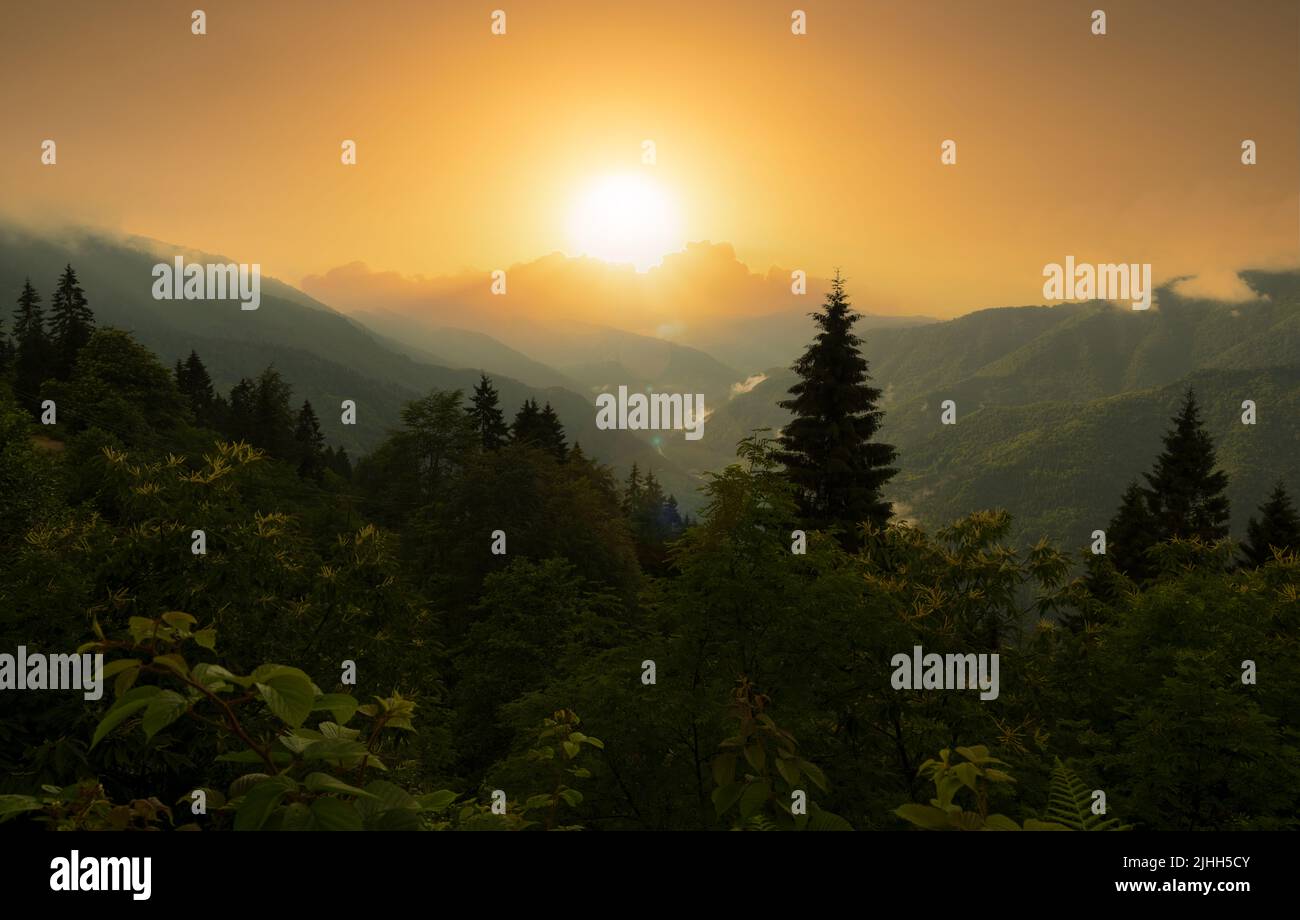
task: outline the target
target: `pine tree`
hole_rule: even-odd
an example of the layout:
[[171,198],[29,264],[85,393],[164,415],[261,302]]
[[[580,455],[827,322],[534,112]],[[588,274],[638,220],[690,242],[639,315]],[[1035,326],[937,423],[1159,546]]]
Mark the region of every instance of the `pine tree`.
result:
[[294,434],[294,438],[299,460],[298,468],[299,476],[320,480],[326,467],[324,452],[324,438],[320,428],[318,419],[309,401],[305,399],[297,417]]
[[510,433],[499,405],[499,394],[485,373],[481,372],[481,379],[474,389],[471,406],[466,410],[474,420],[475,426],[479,433],[484,450],[497,451],[506,443]]
[[623,510],[628,519],[632,520],[641,503],[641,479],[638,464],[634,461],[631,467],[622,501]]
[[293,389],[273,367],[267,367],[257,379],[254,403],[253,426],[254,445],[264,449],[273,457],[285,459],[295,456],[294,417],[290,404]]
[[1243,565],[1253,567],[1261,566],[1274,559],[1274,548],[1287,552],[1300,552],[1300,518],[1283,484],[1279,481],[1266,502],[1258,508],[1260,518],[1251,517],[1248,523],[1246,542],[1242,546]]
[[94,329],[94,318],[72,266],[68,264],[60,278],[52,300],[49,320],[53,370],[57,379],[64,380],[69,379],[79,350],[89,341]]
[[48,359],[49,349],[40,297],[27,278],[18,300],[15,315],[13,336],[15,352],[15,383],[19,400],[30,410],[35,410],[40,403],[39,392],[41,384],[48,376]]
[[253,444],[255,440],[256,392],[256,383],[244,376],[231,390],[227,423],[224,433],[233,440]]
[[[1106,529],[1106,556],[1117,570],[1138,581],[1144,580],[1153,574],[1145,555],[1146,550],[1161,540],[1155,517],[1151,513],[1149,495],[1135,480],[1129,485],[1123,495],[1120,507]],[[1099,585],[1105,578],[1089,579]]]
[[511,427],[511,436],[513,443],[538,445],[541,439],[540,411],[535,401],[531,399],[526,399],[513,420]]
[[793,368],[800,379],[789,391],[793,398],[779,404],[795,416],[782,432],[777,459],[785,466],[787,478],[796,486],[801,513],[815,527],[839,526],[843,545],[851,549],[859,545],[858,526],[867,520],[882,525],[893,515],[891,505],[883,498],[883,487],[897,471],[890,466],[897,456],[893,446],[875,441],[884,414],[876,407],[882,391],[871,386],[867,361],[860,355],[861,340],[851,330],[858,319],[845,294],[843,280],[837,271],[822,311],[811,315],[821,330]]
[[352,465],[345,449],[340,446],[336,451],[332,451],[328,456],[327,461],[328,467],[345,480],[350,480],[352,476]]
[[1148,505],[1155,520],[1156,531],[1160,540],[1200,538],[1208,543],[1227,537],[1229,530],[1229,502],[1224,492],[1227,486],[1227,475],[1222,471],[1215,471],[1216,459],[1213,441],[1202,426],[1194,392],[1188,389],[1180,414],[1173,421],[1173,428],[1163,436],[1164,450],[1158,458],[1153,473],[1146,474]]
[[568,446],[565,432],[556,412],[548,401],[545,405],[539,417],[539,429],[541,446],[553,454],[559,462],[564,462],[568,452]]
[[212,427],[216,426],[215,409],[217,397],[208,372],[196,352],[192,350],[184,363],[177,359],[175,373],[178,388],[187,401],[198,424]]

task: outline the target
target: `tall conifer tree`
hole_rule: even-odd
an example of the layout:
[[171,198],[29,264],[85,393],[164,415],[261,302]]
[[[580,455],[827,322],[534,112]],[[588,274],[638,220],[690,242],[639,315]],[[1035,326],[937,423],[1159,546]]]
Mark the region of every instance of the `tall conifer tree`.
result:
[[505,422],[503,413],[499,406],[499,394],[486,374],[481,371],[481,379],[474,389],[471,405],[466,410],[473,419],[484,449],[490,451],[497,451],[505,444],[509,436],[509,429]]
[[1251,517],[1248,524],[1246,541],[1241,548],[1244,564],[1254,567],[1262,566],[1274,558],[1273,548],[1293,552],[1300,551],[1300,520],[1290,497],[1282,483],[1278,482],[1268,500],[1258,508],[1259,518]]
[[40,404],[39,391],[41,383],[49,376],[47,366],[49,349],[40,297],[27,278],[18,299],[15,314],[13,335],[15,352],[15,379],[19,400],[29,409],[34,409]]
[[323,475],[325,467],[325,443],[318,419],[309,401],[304,400],[297,417],[294,433],[294,439],[299,458],[298,470],[300,476],[319,480]]
[[94,319],[72,265],[68,264],[59,279],[56,290],[51,302],[51,311],[49,316],[52,369],[58,379],[65,380],[70,377],[75,363],[77,352],[88,343],[94,330]]
[[1224,492],[1227,486],[1226,472],[1215,470],[1216,458],[1213,441],[1203,428],[1193,390],[1188,389],[1179,415],[1173,419],[1173,427],[1163,436],[1164,447],[1152,472],[1145,475],[1149,505],[1161,540],[1196,537],[1209,542],[1225,538],[1229,530],[1229,502]]
[[789,391],[792,398],[779,404],[795,416],[782,432],[777,458],[784,464],[787,476],[796,487],[802,515],[815,527],[839,526],[843,544],[851,548],[859,545],[858,528],[862,522],[886,523],[893,510],[882,494],[885,484],[897,471],[890,466],[897,456],[893,446],[875,440],[884,414],[876,407],[882,391],[870,385],[867,362],[860,353],[861,341],[852,331],[859,317],[848,301],[841,276],[837,272],[821,312],[811,315],[821,331],[793,368],[800,379]]
[[212,426],[215,422],[214,413],[216,394],[210,377],[205,366],[193,349],[185,362],[177,361],[175,372],[178,388],[185,397],[198,424]]
[[556,412],[548,401],[542,410],[539,417],[539,433],[542,446],[553,454],[559,462],[564,462],[567,456],[568,450],[566,434]]
[[517,413],[511,425],[511,439],[517,443],[537,443],[539,439],[539,429],[540,411],[535,401],[531,399],[526,399]]
[[1163,437],[1164,449],[1158,457],[1152,472],[1144,474],[1145,488],[1133,482],[1125,492],[1120,507],[1107,530],[1107,554],[1116,569],[1139,581],[1155,576],[1145,552],[1153,545],[1173,539],[1199,539],[1212,543],[1227,537],[1229,529],[1229,503],[1225,494],[1227,475],[1217,470],[1214,443],[1202,425],[1194,392],[1189,388],[1178,415],[1172,419],[1172,427]]
[[1120,507],[1106,529],[1106,556],[1118,570],[1139,581],[1151,576],[1150,564],[1145,557],[1146,550],[1161,540],[1155,517],[1151,513],[1148,493],[1134,480],[1123,494]]

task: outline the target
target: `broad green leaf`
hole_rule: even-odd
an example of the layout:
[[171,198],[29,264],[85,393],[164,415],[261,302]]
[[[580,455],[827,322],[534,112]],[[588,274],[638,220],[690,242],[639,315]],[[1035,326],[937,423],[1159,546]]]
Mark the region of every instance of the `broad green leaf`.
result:
[[311,743],[303,752],[303,758],[308,761],[324,760],[330,762],[336,762],[339,766],[349,769],[359,766],[364,758],[367,767],[386,772],[387,768],[378,757],[370,753],[366,746],[358,741],[335,739],[326,739]]
[[321,738],[337,738],[345,740],[356,740],[361,734],[360,730],[346,727],[334,722],[327,722],[319,723],[319,733]]
[[583,796],[579,790],[571,788],[565,788],[560,792],[560,796],[566,803],[572,807],[577,807],[583,800]]
[[955,766],[952,771],[953,773],[962,784],[973,791],[978,791],[977,787],[978,769],[974,763],[963,763]]
[[132,689],[119,698],[109,710],[97,727],[92,738],[92,749],[114,728],[133,714],[147,706],[153,698],[162,692],[160,688],[150,685]]
[[347,723],[357,711],[358,703],[356,699],[350,695],[346,694],[331,693],[322,695],[315,699],[312,706],[313,711],[328,710],[333,716],[336,723],[343,725]]
[[114,684],[114,696],[120,700],[133,686],[140,673],[140,666],[126,668],[117,675]]
[[280,826],[283,831],[306,831],[316,829],[315,821],[312,811],[304,802],[292,802],[286,808]]
[[269,709],[284,722],[294,728],[301,726],[311,712],[315,697],[314,686],[305,673],[293,668],[282,668],[259,677],[255,671],[256,685]]
[[0,795],[0,824],[24,812],[38,810],[43,807],[41,801],[31,796],[6,794],[8,795]]
[[198,663],[192,668],[191,677],[195,681],[211,688],[223,682],[228,681],[247,687],[250,682],[248,678],[242,678],[234,674],[221,665],[206,663]]
[[451,806],[458,799],[458,794],[449,790],[442,790],[426,794],[418,797],[417,801],[421,810],[440,812]]
[[402,788],[385,780],[373,780],[364,787],[369,797],[357,801],[357,808],[360,814],[367,817],[375,816],[382,812],[396,810],[409,810],[414,811],[420,809],[420,803]]
[[128,622],[128,627],[134,642],[138,644],[153,638],[156,634],[160,637],[166,637],[170,630],[151,619],[137,616],[131,616]]
[[766,753],[764,748],[760,743],[755,743],[744,747],[744,755],[747,761],[754,769],[757,773],[761,774],[764,770],[766,762]]
[[913,803],[909,803],[895,809],[895,814],[904,819],[922,828],[935,830],[948,829],[952,826],[947,813],[935,807]]
[[215,651],[216,639],[216,630],[212,628],[198,630],[193,634],[193,638],[197,644],[204,648]]
[[249,830],[259,830],[285,795],[297,789],[297,783],[290,777],[280,775],[267,778],[247,791],[236,808],[234,827],[236,831]]
[[377,798],[374,794],[360,788],[348,784],[328,774],[321,772],[312,772],[305,777],[304,784],[309,791],[318,792],[329,792],[345,794],[360,797]]
[[269,774],[254,772],[237,777],[230,785],[228,791],[228,799],[232,800],[238,798],[256,785],[270,778]]
[[171,653],[153,657],[152,663],[164,666],[170,669],[182,677],[188,676],[189,672],[188,666],[183,657],[179,654]]
[[170,626],[174,627],[183,632],[187,632],[189,627],[197,624],[197,619],[191,615],[187,613],[176,611],[170,611],[162,614],[161,619]]
[[170,690],[165,690],[153,698],[146,708],[142,722],[147,741],[151,740],[156,733],[182,716],[187,710],[189,706],[188,700],[180,694]]
[[356,808],[350,803],[334,797],[321,797],[312,802],[311,809],[314,818],[321,829],[331,831],[359,831],[363,829],[362,817]]
[[101,679],[106,679],[113,677],[121,672],[131,668],[138,668],[142,662],[136,659],[119,659],[108,663],[103,668],[100,674]]

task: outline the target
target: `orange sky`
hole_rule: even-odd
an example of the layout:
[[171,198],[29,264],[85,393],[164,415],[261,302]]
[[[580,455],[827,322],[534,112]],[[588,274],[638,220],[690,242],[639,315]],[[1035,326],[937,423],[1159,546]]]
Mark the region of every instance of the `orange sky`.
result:
[[[987,305],[1042,302],[1042,265],[1074,254],[1079,261],[1151,262],[1156,279],[1201,272],[1215,292],[1236,267],[1295,265],[1300,245],[1300,6],[1293,2],[933,2],[579,2],[575,0],[493,0],[489,2],[207,2],[208,35],[190,34],[190,3],[50,3],[9,5],[0,70],[0,212],[13,219],[103,226],[228,255],[291,282],[354,262],[414,276],[503,267],[570,246],[566,226],[573,203],[595,176],[648,169],[678,202],[685,240],[726,241],[760,275],[775,265],[825,277],[838,265],[870,295],[861,310],[946,316]],[[58,141],[58,166],[41,167],[39,144],[46,137]],[[790,35],[790,9],[808,12],[809,35]],[[1243,138],[1259,144],[1259,166],[1239,165]],[[1090,35],[1089,11],[1108,11],[1108,35]],[[358,141],[358,166],[340,165],[339,142]],[[957,140],[958,165],[940,166],[939,143]],[[490,35],[490,11],[507,10],[507,36]],[[657,143],[658,165],[639,164],[643,139]]]

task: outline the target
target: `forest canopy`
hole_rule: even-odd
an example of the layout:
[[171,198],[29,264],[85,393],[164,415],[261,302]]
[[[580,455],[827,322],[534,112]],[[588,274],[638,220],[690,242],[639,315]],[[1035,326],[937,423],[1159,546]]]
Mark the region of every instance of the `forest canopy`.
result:
[[[273,366],[220,394],[196,351],[170,369],[125,331],[100,327],[70,265],[46,314],[29,283],[0,347],[0,803],[5,829],[799,829],[1288,829],[1300,821],[1300,752],[1294,716],[1300,693],[1300,527],[1284,482],[1251,509],[1233,509],[1190,391],[1143,483],[1115,484],[1115,516],[1098,543],[1071,551],[1046,542],[1018,550],[1005,511],[981,508],[930,532],[896,516],[885,497],[889,477],[908,460],[877,440],[880,406],[838,280],[790,395],[797,422],[780,434],[758,430],[739,442],[733,464],[703,477],[699,519],[683,515],[650,468],[609,469],[569,438],[550,404],[505,406],[487,373],[472,392],[435,390],[409,403],[380,447],[359,458],[325,442],[318,413]],[[72,654],[102,656],[103,694],[17,692],[19,650],[28,662]],[[931,683],[924,656],[995,663],[996,694]],[[1251,517],[1245,544],[1228,539],[1229,514]],[[916,680],[901,681],[894,659],[917,651]]]

